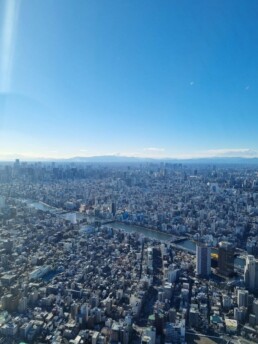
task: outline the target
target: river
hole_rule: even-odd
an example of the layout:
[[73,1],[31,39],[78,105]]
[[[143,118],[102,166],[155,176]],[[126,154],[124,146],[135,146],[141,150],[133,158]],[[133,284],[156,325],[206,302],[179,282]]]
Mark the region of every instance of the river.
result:
[[[151,239],[155,239],[161,241],[169,241],[176,237],[170,234],[157,231],[143,227],[139,226],[130,225],[118,222],[114,222],[109,225],[114,228],[123,230],[128,233],[136,232],[146,237]],[[196,245],[194,241],[187,239],[186,239],[176,243],[179,248],[181,247],[188,250],[193,252],[194,254],[196,251]],[[236,257],[235,260],[235,266],[243,268],[245,264],[245,259],[240,257]],[[218,250],[216,248],[212,248],[212,253],[218,253]]]
[[[176,238],[173,235],[155,230],[150,229],[145,227],[125,224],[120,222],[114,222],[109,225],[114,228],[123,230],[128,233],[138,233],[150,239],[154,239],[160,241],[170,241]],[[26,199],[26,203],[30,206],[43,211],[49,211],[57,213],[61,211],[60,209],[50,206],[42,202],[35,202],[27,200]],[[196,245],[194,241],[187,239],[178,242],[176,246],[186,249],[195,253],[196,249]],[[245,259],[240,257],[235,257],[235,266],[244,267],[245,263]],[[78,220],[86,216],[77,212],[77,220]],[[212,248],[212,253],[217,253],[217,248]],[[62,214],[62,217],[67,216],[67,212],[66,214]]]
[[147,228],[140,226],[130,225],[119,222],[112,222],[114,223],[110,223],[110,227],[123,230],[128,233],[138,233],[148,238],[153,239],[160,241],[169,241],[175,238],[173,235],[158,231]]

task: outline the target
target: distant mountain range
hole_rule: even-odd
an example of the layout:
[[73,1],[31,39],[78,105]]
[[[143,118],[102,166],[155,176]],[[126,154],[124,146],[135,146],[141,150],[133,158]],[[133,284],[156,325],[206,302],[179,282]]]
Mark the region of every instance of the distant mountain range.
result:
[[74,157],[67,159],[62,159],[64,160],[74,162],[104,162],[108,163],[121,162],[131,162],[150,161],[155,161],[155,159],[143,158],[134,157],[130,157],[114,155],[103,155],[105,156],[101,156],[81,157]]
[[0,161],[12,162],[16,159],[20,159],[22,161],[27,161],[58,162],[67,163],[71,162],[76,163],[158,163],[162,162],[171,163],[176,163],[199,164],[231,164],[254,165],[258,165],[258,157],[249,158],[237,157],[213,157],[184,159],[182,158],[159,158],[131,157],[116,155],[90,156],[92,157],[81,157],[79,156],[65,159],[63,158],[42,158],[38,157],[32,158],[20,155],[16,155],[18,156],[14,156],[6,158],[0,157]]
[[153,163],[157,162],[178,163],[185,163],[212,164],[216,163],[223,164],[223,163],[228,164],[258,164],[258,158],[227,157],[217,157],[197,158],[187,159],[177,158],[179,159],[173,158],[153,158],[135,157],[131,157],[111,155],[107,156],[78,157],[66,159],[61,161],[74,162],[79,162],[84,163],[82,162],[101,163],[141,163],[148,162]]

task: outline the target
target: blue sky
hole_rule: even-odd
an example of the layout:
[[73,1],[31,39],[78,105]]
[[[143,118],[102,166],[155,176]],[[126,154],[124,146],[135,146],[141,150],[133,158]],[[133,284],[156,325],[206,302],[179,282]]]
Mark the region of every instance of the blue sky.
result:
[[239,0],[167,0],[162,1],[142,0],[75,0],[3,0],[0,5],[0,76],[0,158],[22,155],[29,157],[63,157],[113,154],[162,157],[233,156],[258,156],[258,142],[257,138],[258,124],[258,4],[256,0],[243,1]]

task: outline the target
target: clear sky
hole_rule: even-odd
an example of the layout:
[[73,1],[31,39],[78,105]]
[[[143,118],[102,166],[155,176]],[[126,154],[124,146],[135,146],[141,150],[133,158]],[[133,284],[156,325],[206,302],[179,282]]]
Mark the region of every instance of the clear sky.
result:
[[13,157],[17,154],[34,157],[63,157],[113,154],[160,157],[221,156],[258,156],[258,0],[125,0],[1,0],[0,6],[0,158]]

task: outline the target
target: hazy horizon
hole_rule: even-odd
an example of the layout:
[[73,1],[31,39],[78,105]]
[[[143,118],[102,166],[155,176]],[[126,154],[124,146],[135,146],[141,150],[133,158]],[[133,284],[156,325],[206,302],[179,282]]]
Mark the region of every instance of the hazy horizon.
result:
[[117,161],[122,160],[126,161],[131,159],[140,160],[166,161],[167,160],[174,161],[209,160],[215,160],[230,161],[235,159],[240,161],[250,161],[258,159],[258,155],[252,155],[242,156],[238,151],[234,151],[230,153],[230,151],[226,152],[217,152],[215,151],[209,155],[200,155],[192,156],[194,155],[174,156],[166,156],[162,157],[133,155],[123,155],[118,153],[116,154],[92,155],[84,156],[86,155],[68,156],[50,156],[48,157],[24,155],[20,154],[12,154],[0,155],[0,162],[10,162],[18,159],[22,161],[76,161],[97,161],[112,161],[117,159]]

